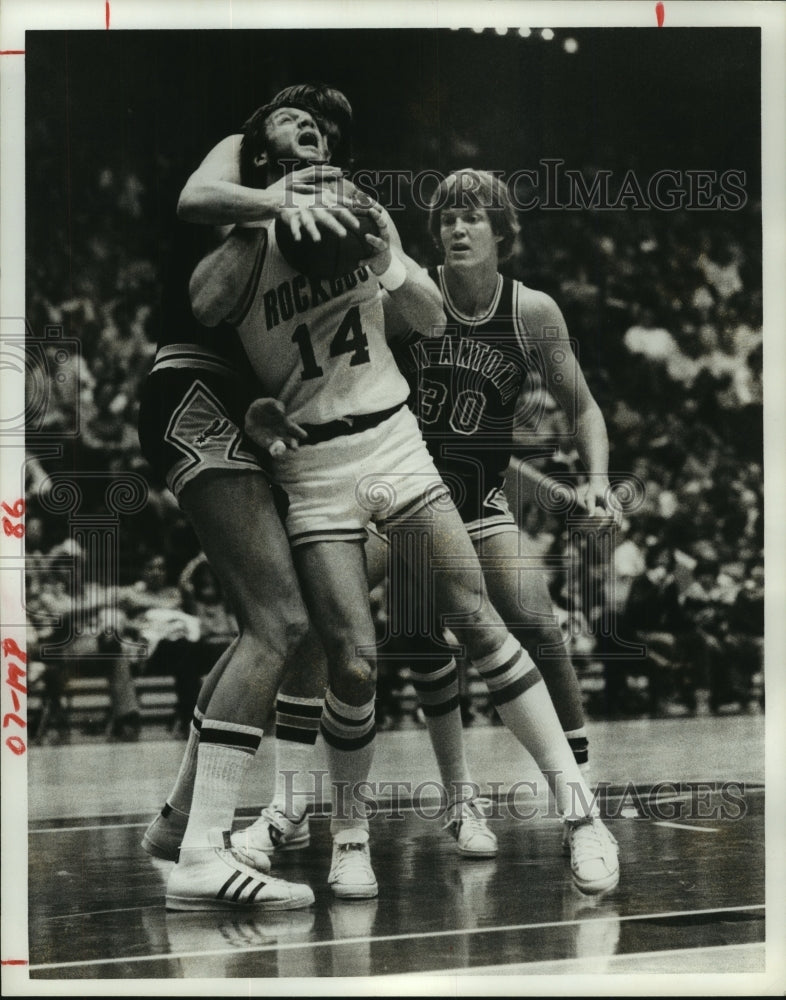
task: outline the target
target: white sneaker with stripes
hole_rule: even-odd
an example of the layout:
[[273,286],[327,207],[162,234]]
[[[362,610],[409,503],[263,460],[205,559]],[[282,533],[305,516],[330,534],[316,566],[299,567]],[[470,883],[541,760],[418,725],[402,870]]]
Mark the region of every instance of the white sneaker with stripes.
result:
[[206,911],[248,909],[261,910],[285,910],[306,907],[314,903],[314,894],[309,886],[275,878],[245,863],[240,851],[233,848],[229,831],[214,829],[207,833],[208,844],[203,847],[180,849],[179,860],[170,873],[166,894],[166,909],[177,911]]

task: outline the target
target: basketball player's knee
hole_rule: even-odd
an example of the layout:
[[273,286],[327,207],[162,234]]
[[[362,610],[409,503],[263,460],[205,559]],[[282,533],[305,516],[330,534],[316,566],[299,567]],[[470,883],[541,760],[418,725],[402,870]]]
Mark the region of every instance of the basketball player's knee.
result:
[[359,647],[356,636],[352,630],[336,629],[330,636],[324,638],[325,651],[330,665],[331,678],[340,678],[343,686],[358,690],[372,690],[376,688],[377,673],[375,656]]
[[283,623],[285,637],[287,645],[287,649],[291,651],[297,648],[304,640],[309,632],[310,626],[309,621],[304,611],[303,615],[290,615]]
[[309,623],[305,611],[286,607],[271,606],[263,607],[258,605],[248,610],[242,618],[245,631],[260,645],[271,648],[280,655],[284,656],[293,651],[304,639],[309,629]]
[[452,630],[462,644],[466,645],[470,658],[475,659],[489,655],[502,645],[506,638],[507,632],[498,616],[490,614],[488,607],[478,608],[462,615],[461,625],[451,625]]

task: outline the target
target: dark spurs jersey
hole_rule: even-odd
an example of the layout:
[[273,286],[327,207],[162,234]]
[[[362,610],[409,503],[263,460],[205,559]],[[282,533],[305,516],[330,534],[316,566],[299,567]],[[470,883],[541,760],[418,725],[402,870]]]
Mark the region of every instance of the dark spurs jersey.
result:
[[161,293],[157,330],[157,352],[153,370],[158,371],[167,368],[208,370],[220,375],[241,375],[246,382],[250,377],[250,368],[236,331],[226,323],[212,329],[201,325],[193,314],[189,292],[190,277],[199,260],[217,244],[211,227],[178,223],[173,233],[172,244],[169,256],[162,270]]
[[453,305],[445,285],[442,266],[429,272],[441,291],[448,324],[443,336],[427,339],[414,332],[393,346],[397,361],[411,388],[410,403],[439,472],[450,487],[465,520],[480,516],[483,501],[501,488],[512,451],[514,417],[517,401],[529,371],[538,361],[529,348],[519,302],[525,288],[520,282],[498,275],[496,290],[487,312],[481,317],[466,317]]

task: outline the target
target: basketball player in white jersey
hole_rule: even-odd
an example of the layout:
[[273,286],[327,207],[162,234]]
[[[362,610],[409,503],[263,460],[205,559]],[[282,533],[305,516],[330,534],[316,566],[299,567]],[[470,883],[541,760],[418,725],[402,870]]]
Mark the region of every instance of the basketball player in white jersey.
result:
[[[365,265],[331,283],[311,282],[285,262],[277,249],[272,215],[261,201],[255,211],[244,203],[243,220],[264,222],[255,233],[238,229],[196,269],[191,285],[196,317],[209,326],[227,319],[236,326],[264,393],[277,397],[307,437],[272,460],[272,476],[289,497],[286,524],[309,615],[320,632],[328,660],[329,682],[321,725],[327,748],[333,791],[332,831],[334,846],[329,884],[338,897],[369,898],[378,892],[368,847],[368,821],[359,791],[368,776],[374,744],[375,634],[369,604],[363,545],[370,522],[428,537],[424,554],[439,561],[440,585],[431,596],[438,616],[451,615],[451,628],[480,674],[516,708],[516,734],[549,778],[558,808],[570,826],[588,822],[591,796],[575,762],[537,668],[490,604],[472,543],[427,450],[406,400],[410,393],[385,340],[384,319],[386,307],[427,336],[441,333],[444,321],[440,294],[427,274],[405,255],[391,220],[377,205],[371,208],[380,234],[366,237],[374,253]],[[315,125],[292,108],[289,113],[270,117],[256,147],[250,140],[247,162],[264,163],[269,172],[296,154],[301,134]],[[201,186],[199,211],[202,222],[229,223],[226,177],[218,172],[214,215],[210,212],[209,182]]]
[[[481,562],[490,596],[511,631],[538,663],[578,764],[588,777],[588,742],[580,688],[556,620],[544,576],[528,559],[529,543],[509,509],[504,487],[512,453],[516,408],[533,369],[566,412],[575,414],[576,446],[587,474],[578,499],[588,513],[609,520],[619,518],[608,478],[608,440],[605,422],[573,353],[561,311],[550,297],[500,274],[499,267],[511,255],[520,226],[503,182],[486,171],[462,170],[445,177],[433,198],[429,229],[444,258],[443,265],[429,272],[441,290],[448,321],[445,332],[430,341],[389,314],[387,330],[398,364],[411,386],[411,404],[438,470],[449,486]],[[456,660],[433,633],[425,629],[409,640],[411,674],[437,755],[444,788],[473,788],[463,749]],[[575,883],[586,892],[604,891],[614,885],[618,870],[614,840],[600,822],[569,826],[566,832]],[[246,834],[246,842],[270,850],[272,832],[280,850],[303,845],[307,819],[288,816],[295,803],[281,795]],[[399,563],[393,566],[398,579],[391,589],[422,605],[417,582]],[[471,844],[477,853],[493,854],[496,846],[491,833],[478,828]],[[491,690],[492,701],[505,722],[512,718],[507,690]],[[283,752],[282,768],[289,769],[298,758]],[[453,820],[454,833],[460,834],[460,815]]]

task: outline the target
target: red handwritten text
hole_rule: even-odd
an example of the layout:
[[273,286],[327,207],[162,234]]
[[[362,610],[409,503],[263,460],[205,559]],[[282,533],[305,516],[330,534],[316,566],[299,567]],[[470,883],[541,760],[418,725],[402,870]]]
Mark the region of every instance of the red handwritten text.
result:
[[[5,683],[9,687],[13,711],[4,713],[2,723],[3,731],[12,725],[22,730],[27,728],[24,710],[26,705],[27,688],[26,683],[26,669],[14,660],[9,659],[7,663]],[[27,662],[27,656],[14,639],[2,639],[2,652],[4,657],[14,657],[23,664]],[[5,738],[5,744],[11,752],[18,756],[24,754],[27,748],[25,741],[19,734],[14,733]]]
[[25,504],[24,500],[20,498],[14,503],[13,507],[4,502],[0,506],[11,518],[20,520],[19,524],[13,524],[9,517],[3,517],[2,522],[4,532],[6,536],[11,536],[19,538],[23,537],[25,533],[24,525],[21,523],[21,519],[24,515],[25,511]]

